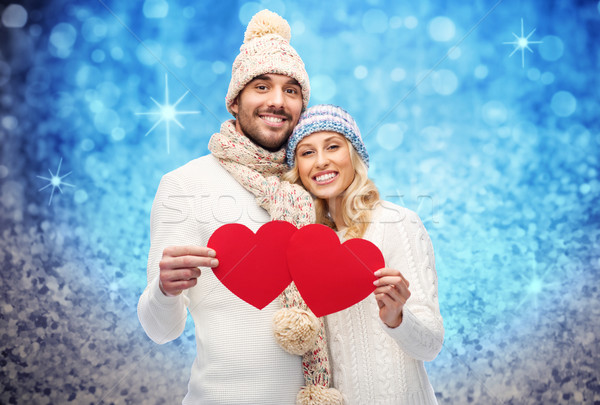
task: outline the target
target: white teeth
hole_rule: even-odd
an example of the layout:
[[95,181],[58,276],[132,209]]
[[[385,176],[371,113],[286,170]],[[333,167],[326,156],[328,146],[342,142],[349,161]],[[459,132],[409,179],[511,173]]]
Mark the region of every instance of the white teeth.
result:
[[315,178],[317,182],[322,182],[330,179],[336,176],[336,173],[332,173],[334,172],[326,174],[319,176],[318,176]]
[[262,116],[262,119],[269,122],[275,123],[279,123],[283,121],[283,120],[284,119],[271,116]]

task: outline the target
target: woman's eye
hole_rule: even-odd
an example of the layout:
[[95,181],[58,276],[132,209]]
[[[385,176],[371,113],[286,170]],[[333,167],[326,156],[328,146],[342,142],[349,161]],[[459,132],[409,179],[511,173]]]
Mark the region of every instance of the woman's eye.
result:
[[329,148],[330,149],[335,149],[339,148],[339,145],[338,145],[332,144],[334,145],[330,145]]
[[301,156],[306,156],[312,153],[313,152],[309,150],[307,151],[303,151],[301,154]]

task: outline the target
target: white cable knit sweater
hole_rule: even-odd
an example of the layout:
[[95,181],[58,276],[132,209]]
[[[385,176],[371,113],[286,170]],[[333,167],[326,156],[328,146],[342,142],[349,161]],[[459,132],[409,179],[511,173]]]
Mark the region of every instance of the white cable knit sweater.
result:
[[361,302],[347,309],[326,317],[326,321],[332,362],[334,387],[342,392],[345,405],[421,405],[438,404],[427,376],[423,361],[432,361],[441,350],[444,332],[437,296],[437,280],[433,250],[428,234],[416,213],[383,200],[375,211],[370,225],[364,237],[379,247],[385,259],[386,266],[400,271],[410,284],[411,296],[404,307],[402,324],[393,330],[380,321],[378,305],[372,294]]
[[194,320],[197,352],[183,404],[224,405],[242,404],[253,405],[293,405],[303,382],[301,357],[288,354],[274,340],[272,328],[272,316],[280,307],[279,300],[275,300],[261,311],[239,299],[223,286],[210,269],[204,268],[196,286],[176,297],[165,297],[158,288],[159,262],[165,247],[176,245],[194,245],[205,246],[212,233],[223,224],[234,222],[244,224],[254,231],[270,220],[269,214],[255,203],[255,197],[242,187],[218,162],[211,154],[192,161],[163,177],[154,200],[151,217],[151,244],[147,268],[148,284],[139,301],[138,316],[145,331],[154,342],[163,343],[176,339],[184,330],[188,310]]

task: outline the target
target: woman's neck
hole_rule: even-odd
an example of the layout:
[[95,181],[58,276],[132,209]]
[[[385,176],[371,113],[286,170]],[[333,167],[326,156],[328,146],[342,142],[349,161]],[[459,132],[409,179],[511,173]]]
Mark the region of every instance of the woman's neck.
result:
[[344,221],[343,216],[342,195],[335,198],[327,201],[326,202],[328,211],[331,218],[335,224],[338,231],[343,229],[347,226]]

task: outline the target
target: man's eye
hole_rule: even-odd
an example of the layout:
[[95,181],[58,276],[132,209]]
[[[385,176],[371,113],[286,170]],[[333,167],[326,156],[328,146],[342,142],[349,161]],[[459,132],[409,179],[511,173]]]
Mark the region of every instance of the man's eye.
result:
[[255,87],[259,90],[266,90],[267,88],[267,86],[265,85],[258,85]]
[[286,92],[290,94],[297,94],[298,92],[298,90],[296,89],[291,88],[293,89],[287,89]]

